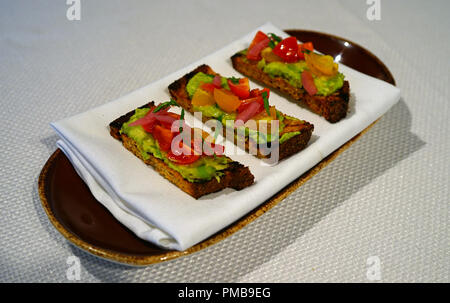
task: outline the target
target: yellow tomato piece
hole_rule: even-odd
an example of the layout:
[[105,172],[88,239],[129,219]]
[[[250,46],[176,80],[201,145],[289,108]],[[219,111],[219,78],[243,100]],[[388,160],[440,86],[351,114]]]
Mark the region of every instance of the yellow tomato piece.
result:
[[310,52],[309,54],[305,54],[305,59],[307,64],[310,71],[319,76],[325,76],[330,77],[336,75],[338,71],[338,64],[334,62],[333,58],[328,55],[320,55],[316,53]]
[[221,109],[228,113],[230,113],[235,112],[238,107],[240,106],[241,102],[237,96],[232,93],[232,92],[225,89],[219,89],[215,88],[214,91],[214,99],[215,101]]
[[278,61],[282,61],[282,59],[273,52],[272,48],[268,47],[267,47],[261,51],[261,57],[265,59],[266,63],[274,62]]
[[266,110],[265,109],[253,117],[251,118],[256,121],[264,119],[264,120],[268,120],[273,119],[273,120],[277,119],[276,113],[276,109],[274,106],[270,106],[269,108],[270,116],[268,114]]
[[271,126],[271,120],[277,120],[276,109],[274,106],[270,106],[269,110],[270,114],[269,116],[265,109],[255,116],[250,119],[256,121],[257,125],[257,130],[259,131],[267,134],[272,133]]
[[215,103],[214,97],[209,93],[206,91],[202,89],[197,89],[192,98],[192,105],[197,106],[201,106],[214,105]]

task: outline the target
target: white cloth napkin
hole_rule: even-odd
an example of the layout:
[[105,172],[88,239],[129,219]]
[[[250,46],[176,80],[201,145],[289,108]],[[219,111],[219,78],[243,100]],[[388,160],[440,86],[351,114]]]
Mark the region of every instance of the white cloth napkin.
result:
[[[238,219],[265,201],[347,141],[357,134],[382,115],[400,99],[400,91],[394,86],[341,65],[339,69],[350,83],[351,94],[350,111],[346,118],[337,123],[333,124],[275,93],[271,93],[270,103],[285,113],[313,123],[315,127],[312,139],[305,150],[273,166],[267,166],[260,160],[248,154],[233,155],[234,146],[226,142],[226,153],[232,158],[248,166],[255,177],[255,184],[241,191],[226,189],[218,193],[208,195],[196,200],[165,179],[122,146],[120,142],[110,136],[108,127],[109,123],[124,114],[152,100],[157,103],[167,101],[170,97],[166,86],[203,63],[210,65],[215,71],[227,76],[241,76],[232,67],[230,58],[234,53],[247,47],[257,30],[272,32],[285,37],[286,34],[268,22],[249,34],[207,57],[183,69],[117,100],[110,102],[86,112],[51,124],[60,137],[58,147],[65,153],[80,176],[86,183],[97,200],[107,208],[115,218],[141,238],[168,249],[184,250],[207,238]],[[197,126],[202,124],[187,113],[186,120],[190,125]],[[252,82],[250,87],[261,87]]]

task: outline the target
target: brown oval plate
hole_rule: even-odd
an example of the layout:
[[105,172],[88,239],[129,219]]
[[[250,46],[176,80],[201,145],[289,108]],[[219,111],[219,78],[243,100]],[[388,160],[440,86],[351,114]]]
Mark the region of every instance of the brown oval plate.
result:
[[[333,160],[371,127],[375,122],[327,157],[310,170],[288,185],[284,189],[239,220],[200,243],[184,251],[177,251],[165,250],[139,238],[114,218],[93,196],[84,181],[80,178],[67,158],[59,149],[54,152],[43,167],[39,177],[39,193],[43,207],[51,222],[64,237],[76,246],[90,253],[108,260],[130,265],[143,266],[168,260],[193,253],[216,243],[232,234],[257,218],[277,204]],[[342,38],[319,32],[299,30],[287,30],[286,32],[302,41],[312,41],[318,51],[334,56],[341,55],[340,62],[357,70],[395,85],[394,78],[384,64],[373,54],[357,44]]]

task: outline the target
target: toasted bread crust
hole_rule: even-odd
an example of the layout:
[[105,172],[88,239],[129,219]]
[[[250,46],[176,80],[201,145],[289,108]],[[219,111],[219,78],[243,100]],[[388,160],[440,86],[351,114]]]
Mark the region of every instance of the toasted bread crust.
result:
[[271,77],[267,74],[257,67],[257,61],[247,60],[244,54],[238,53],[231,57],[232,64],[235,69],[245,75],[258,81],[270,87],[279,89],[281,92],[290,96],[295,100],[304,102],[313,112],[322,116],[330,122],[334,123],[340,120],[346,116],[348,110],[349,94],[349,81],[344,81],[343,87],[338,90],[334,93],[328,96],[310,96],[304,89],[294,87],[281,77]]
[[[219,182],[214,178],[208,181],[202,182],[191,182],[183,178],[181,174],[168,166],[164,161],[150,155],[149,159],[144,159],[135,141],[126,135],[119,133],[123,123],[127,122],[134,113],[133,110],[110,123],[110,133],[112,137],[122,142],[123,146],[148,165],[152,166],[157,172],[188,194],[197,199],[202,196],[207,194],[216,192],[228,187],[239,190],[249,186],[254,183],[254,177],[248,168],[235,161],[230,162],[228,168],[222,172],[225,174],[221,177]],[[154,106],[153,102],[146,104],[140,108]]]
[[[314,126],[308,122],[304,121],[300,123],[293,123],[292,127],[289,131],[301,131],[299,135],[293,137],[279,145],[278,149],[279,155],[278,160],[281,160],[290,156],[304,149],[309,141],[313,132]],[[194,112],[192,104],[186,90],[187,84],[192,77],[199,72],[212,75],[219,75],[208,66],[203,64],[181,78],[169,85],[169,91],[172,97],[176,100],[178,104],[186,110],[192,113]],[[259,158],[270,158],[271,154],[265,154],[258,148],[256,156]],[[202,116],[203,122],[207,121],[212,118]],[[250,149],[248,141],[247,140],[245,147],[247,151]],[[223,132],[225,137],[226,128],[223,126]]]

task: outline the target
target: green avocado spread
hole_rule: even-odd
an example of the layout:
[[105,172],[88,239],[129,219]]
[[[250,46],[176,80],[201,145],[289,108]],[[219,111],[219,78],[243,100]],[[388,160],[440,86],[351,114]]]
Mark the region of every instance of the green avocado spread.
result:
[[[214,76],[212,75],[206,74],[202,72],[199,72],[191,78],[188,82],[186,86],[186,89],[190,98],[192,98],[196,91],[202,83],[212,83],[214,78]],[[227,78],[223,77],[221,77],[221,82],[222,88],[228,89],[229,90],[230,89],[227,80]]]
[[[307,67],[306,61],[302,60],[295,63],[274,62],[266,63],[264,59],[263,59],[258,62],[258,67],[261,69],[271,77],[281,77],[285,79],[291,85],[298,88],[302,88],[301,74]],[[337,73],[335,76],[331,77],[316,76],[315,74],[311,73],[313,77],[317,90],[317,95],[321,95],[326,96],[332,94],[343,86],[344,79],[344,75],[341,73]]]
[[272,77],[281,77],[285,79],[293,86],[301,88],[302,87],[301,74],[307,67],[305,61],[298,61],[300,62],[286,64],[282,62],[273,62],[263,65],[263,71]]
[[[216,105],[209,105],[207,106],[194,106],[194,111],[202,112],[203,115],[216,119],[222,122],[223,125],[226,126],[226,120],[236,120],[236,113],[227,113],[222,110]],[[245,135],[251,138],[259,144],[263,144],[275,140],[279,137],[279,145],[291,138],[301,133],[298,131],[294,132],[290,132],[282,134],[281,137],[277,136],[271,136],[271,134],[264,134],[260,132],[246,128],[245,129]],[[277,110],[277,117],[279,121],[279,133],[281,134],[283,130],[284,126],[283,120],[286,118],[294,120],[299,120],[293,117],[284,116]],[[267,117],[263,119],[268,121],[266,123],[270,123],[271,117]]]
[[[212,105],[200,106],[193,106],[194,111],[201,112],[204,116],[218,120],[225,126],[227,120],[235,120],[237,115],[236,113],[228,113],[224,111],[216,104]],[[271,136],[271,134],[263,134],[257,131],[245,128],[245,135],[252,139],[259,144],[266,143],[278,139],[280,144],[295,136],[300,134],[300,132],[291,132],[285,133],[280,136]],[[202,72],[198,72],[187,82],[186,89],[190,99],[194,95],[196,91],[202,83],[212,83],[214,76],[206,74]],[[300,63],[295,63],[288,69],[292,70],[293,75],[296,71],[299,75],[304,68]],[[281,134],[284,127],[283,118],[285,117],[277,110],[277,118],[279,121],[279,134]],[[222,77],[222,87],[226,89],[230,89],[227,82],[227,78]],[[268,120],[268,124],[272,118],[268,117],[263,119]],[[289,118],[297,120],[296,118],[291,117]],[[301,78],[300,81],[299,79],[301,86]],[[271,63],[267,65],[273,64]]]
[[167,153],[159,148],[158,142],[154,139],[152,135],[148,133],[140,126],[129,126],[129,124],[145,116],[148,112],[150,108],[145,108],[141,109],[136,109],[134,114],[129,121],[123,124],[120,132],[125,134],[136,142],[143,158],[148,159],[151,155],[162,160],[171,168],[177,171],[186,179],[191,182],[203,182],[215,178],[220,182],[220,178],[223,174],[223,172],[228,166],[230,159],[224,156],[218,157],[203,156],[193,163],[185,165],[181,165],[170,161],[167,157]]

